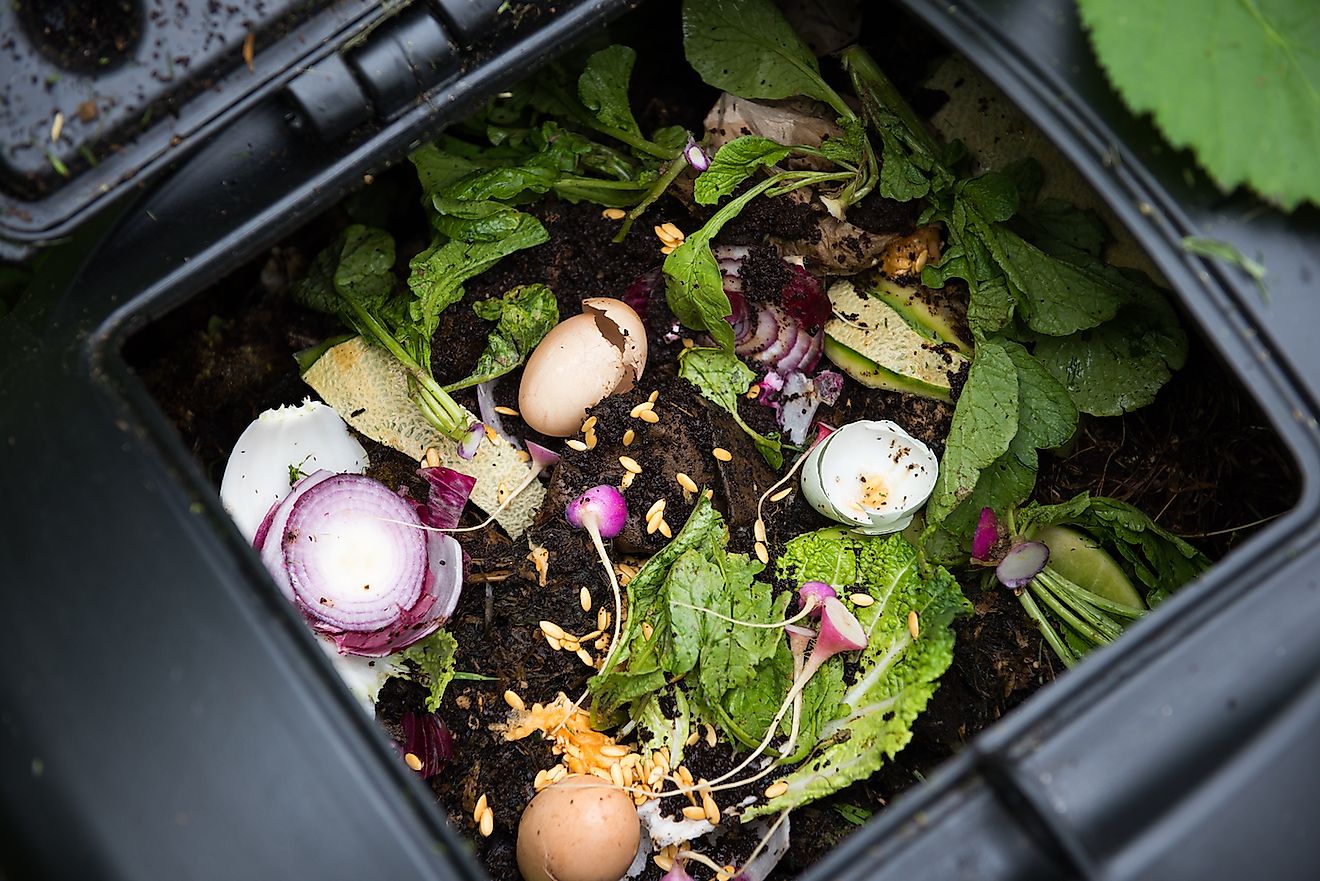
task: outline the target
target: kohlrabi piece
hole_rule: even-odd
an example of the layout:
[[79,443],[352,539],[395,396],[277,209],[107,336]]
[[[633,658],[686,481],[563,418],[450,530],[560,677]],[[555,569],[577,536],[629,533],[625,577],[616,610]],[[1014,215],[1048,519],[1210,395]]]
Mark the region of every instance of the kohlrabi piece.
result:
[[926,445],[908,434],[894,422],[886,421],[855,421],[835,431],[808,453],[802,469],[801,484],[807,501],[823,515],[865,534],[880,535],[902,531],[926,502],[934,488],[938,473],[938,462]]
[[1046,545],[1050,550],[1049,565],[1060,575],[1086,590],[1117,603],[1142,611],[1146,607],[1139,594],[1126,574],[1113,558],[1092,538],[1078,531],[1062,526],[1052,526],[1034,533],[1030,537]]
[[366,452],[350,433],[345,423],[335,410],[322,403],[306,399],[301,406],[284,406],[263,412],[241,434],[227,463],[221,486],[221,500],[247,541],[252,542],[263,519],[272,506],[289,494],[291,486],[300,476],[321,470],[336,473],[364,473],[369,463]]

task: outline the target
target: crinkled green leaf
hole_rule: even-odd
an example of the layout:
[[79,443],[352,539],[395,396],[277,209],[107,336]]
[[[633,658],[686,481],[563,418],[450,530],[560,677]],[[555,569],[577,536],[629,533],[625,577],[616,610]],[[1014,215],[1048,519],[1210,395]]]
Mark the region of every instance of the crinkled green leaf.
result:
[[730,194],[759,168],[779,163],[791,152],[793,148],[759,136],[743,136],[724,144],[714,156],[708,169],[695,180],[694,197],[699,204],[712,205]]
[[1128,0],[1079,0],[1079,7],[1098,57],[1113,84],[1133,111],[1151,113],[1158,127],[1175,147],[1189,147],[1213,179],[1226,191],[1244,183],[1289,211],[1305,200],[1320,204],[1320,66],[1320,6],[1310,0],[1204,0],[1191,6],[1176,0],[1151,0],[1136,7]]
[[[912,723],[923,710],[952,659],[954,637],[951,622],[970,608],[951,574],[939,567],[923,579],[914,547],[901,536],[865,537],[838,528],[803,535],[790,541],[778,565],[779,577],[795,582],[841,576],[834,584],[846,593],[864,591],[876,600],[871,606],[854,609],[869,639],[833,718],[820,728],[815,751],[797,768],[786,768],[779,778],[788,784],[788,791],[775,799],[753,805],[743,814],[745,819],[793,808],[820,798],[872,774],[910,741]],[[910,612],[918,614],[919,636],[913,639],[907,623]]]

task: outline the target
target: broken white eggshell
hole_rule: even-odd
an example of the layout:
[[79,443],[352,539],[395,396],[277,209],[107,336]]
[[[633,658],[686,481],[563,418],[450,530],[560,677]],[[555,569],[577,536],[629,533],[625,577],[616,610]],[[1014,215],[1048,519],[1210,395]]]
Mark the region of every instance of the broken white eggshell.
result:
[[892,421],[856,421],[837,429],[809,452],[802,468],[801,485],[805,497],[814,508],[826,517],[853,527],[856,532],[872,535],[890,534],[905,529],[932,493],[938,474],[938,460],[925,444],[914,438]]
[[272,506],[287,496],[298,473],[308,474],[321,470],[337,473],[364,473],[369,463],[365,450],[350,433],[344,421],[333,408],[308,398],[300,406],[286,406],[264,411],[240,435],[227,463],[220,490],[222,503],[248,542],[252,541],[263,519]]
[[629,391],[643,375],[647,353],[647,338],[641,318],[625,302],[610,298],[591,298],[583,301],[583,313],[569,318],[559,324],[544,337],[527,361],[519,390],[519,409],[522,419],[533,429],[549,436],[566,437],[578,432],[588,409],[609,395]]

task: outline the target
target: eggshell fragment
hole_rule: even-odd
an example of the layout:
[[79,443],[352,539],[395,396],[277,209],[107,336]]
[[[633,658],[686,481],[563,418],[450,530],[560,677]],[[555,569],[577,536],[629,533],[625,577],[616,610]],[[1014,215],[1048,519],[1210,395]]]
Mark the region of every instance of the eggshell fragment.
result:
[[525,809],[519,825],[517,847],[517,862],[524,881],[619,881],[633,862],[640,840],[640,823],[633,801],[624,790],[587,775],[570,775],[539,793]]
[[938,474],[938,461],[928,447],[890,420],[852,422],[833,432],[808,453],[801,472],[801,487],[808,502],[826,517],[852,526],[856,532],[873,535],[889,534],[906,528],[932,493]]
[[610,394],[630,390],[640,378],[644,369],[647,350],[645,330],[640,318],[626,303],[608,298],[591,298],[583,302],[584,312],[563,321],[546,335],[529,358],[524,371],[519,393],[519,411],[524,421],[535,430],[550,436],[567,437],[577,432],[589,408]]

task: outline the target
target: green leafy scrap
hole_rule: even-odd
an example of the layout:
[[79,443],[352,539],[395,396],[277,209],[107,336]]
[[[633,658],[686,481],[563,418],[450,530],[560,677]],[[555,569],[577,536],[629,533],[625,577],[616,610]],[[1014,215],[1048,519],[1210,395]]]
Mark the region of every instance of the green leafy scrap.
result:
[[486,346],[469,376],[446,387],[447,392],[465,388],[502,376],[522,364],[541,340],[559,321],[558,304],[552,291],[542,283],[515,287],[501,297],[479,301],[473,304],[474,311],[484,319],[498,322],[488,336]]
[[1209,174],[1225,191],[1244,184],[1289,211],[1304,201],[1320,204],[1320,92],[1320,7],[1310,0],[1206,0],[1192,9],[1176,0],[1150,0],[1137,9],[1127,0],[1079,0],[1078,6],[1099,60],[1120,95],[1136,113],[1150,113],[1167,139],[1177,147],[1189,147]]
[[679,376],[694,384],[706,398],[730,414],[751,440],[770,466],[777,470],[783,463],[782,449],[778,439],[764,436],[752,429],[738,413],[738,402],[743,399],[756,375],[732,352],[714,348],[692,347],[683,350],[679,358]]
[[595,114],[596,118],[609,127],[641,136],[641,132],[632,112],[628,97],[628,87],[637,53],[627,46],[613,45],[594,53],[589,57],[578,83],[578,94],[584,106]]
[[[829,582],[846,594],[864,591],[876,602],[854,610],[869,640],[829,721],[821,726],[806,760],[779,778],[789,785],[784,795],[748,807],[743,819],[780,812],[817,800],[875,772],[910,741],[912,723],[925,708],[953,657],[953,619],[971,610],[954,578],[940,567],[923,576],[916,549],[902,536],[865,537],[839,527],[802,535],[789,542],[777,566],[780,578],[791,581],[839,579]],[[907,624],[911,612],[916,612],[920,630],[915,640]]]
[[435,712],[439,709],[446,689],[455,676],[454,662],[458,645],[456,640],[447,630],[438,631],[411,646],[402,653],[402,659],[415,665],[418,672],[415,678],[428,689],[426,704],[428,711]]
[[775,165],[782,161],[793,151],[793,147],[780,144],[767,138],[752,136],[742,136],[726,143],[719,149],[711,161],[709,168],[698,176],[694,185],[694,198],[699,204],[712,205],[730,194],[759,168]]

